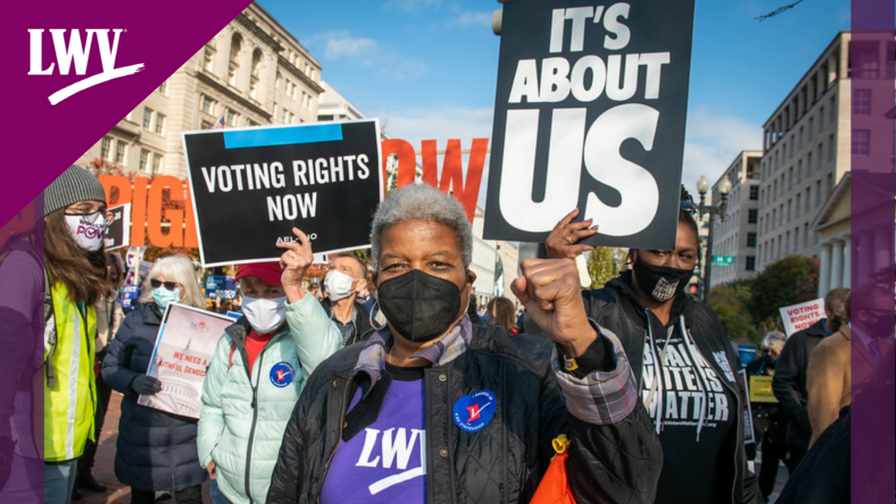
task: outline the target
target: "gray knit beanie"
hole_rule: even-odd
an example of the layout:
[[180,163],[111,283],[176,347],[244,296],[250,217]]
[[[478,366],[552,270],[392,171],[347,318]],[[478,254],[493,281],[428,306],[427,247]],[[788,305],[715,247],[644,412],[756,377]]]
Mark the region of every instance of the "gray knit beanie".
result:
[[91,200],[106,201],[104,188],[96,177],[80,166],[72,165],[48,186],[44,191],[44,215],[46,216],[58,210],[78,202]]

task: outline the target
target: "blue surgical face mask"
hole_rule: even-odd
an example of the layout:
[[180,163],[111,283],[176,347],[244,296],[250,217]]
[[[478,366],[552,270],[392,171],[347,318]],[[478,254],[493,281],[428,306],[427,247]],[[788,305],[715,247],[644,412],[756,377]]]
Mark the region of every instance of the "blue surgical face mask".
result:
[[181,294],[179,287],[172,291],[167,289],[163,286],[161,286],[152,290],[152,296],[156,304],[161,310],[165,310],[170,302],[180,302]]

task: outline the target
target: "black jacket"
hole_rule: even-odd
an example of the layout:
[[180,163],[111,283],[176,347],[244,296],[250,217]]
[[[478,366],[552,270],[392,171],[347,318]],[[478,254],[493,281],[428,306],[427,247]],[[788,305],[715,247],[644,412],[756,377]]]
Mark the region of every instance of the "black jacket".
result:
[[[648,309],[631,285],[632,272],[628,270],[608,282],[603,289],[582,292],[589,318],[616,334],[620,339],[640,387],[642,376],[644,343],[648,333]],[[692,334],[699,350],[720,376],[724,376],[724,371],[712,356],[714,352],[724,351],[731,369],[736,373],[740,367],[739,360],[718,319],[709,307],[681,295],[676,298],[672,312],[683,314],[688,331]],[[746,469],[743,416],[744,406],[741,387],[731,387],[726,380],[721,380],[738,399],[737,404],[735,436],[730,437],[720,449],[719,460],[732,461],[724,467],[720,467],[720,474],[729,481],[732,489],[732,504],[762,502],[756,483],[756,477]],[[652,323],[661,325],[660,321],[651,313]]]
[[[551,441],[562,432],[572,439],[567,467],[569,479],[578,503],[652,503],[662,461],[661,449],[644,406],[638,404],[632,413],[614,425],[590,425],[568,414],[550,365],[551,343],[525,334],[511,338],[504,329],[475,326],[470,348],[449,363],[425,369],[427,500],[430,504],[453,503],[528,503],[552,457]],[[324,482],[328,466],[340,439],[349,439],[375,420],[392,378],[386,370],[367,396],[346,415],[345,410],[361,380],[366,385],[366,374],[351,375],[363,346],[357,345],[340,350],[313,373],[289,421],[273,475],[268,503],[316,503]],[[483,430],[472,434],[458,430],[451,418],[453,405],[457,399],[479,389],[493,390],[499,401],[495,416]]]
[[[370,321],[370,314],[364,303],[356,299],[354,303],[354,332],[344,346],[349,346],[359,341],[364,341],[369,338],[373,331]],[[333,313],[332,304],[329,298],[325,298],[320,302],[328,315],[333,319]]]
[[[764,442],[780,444],[785,442],[788,421],[777,403],[756,403],[751,404],[754,426],[754,430],[757,442]],[[777,361],[766,355],[762,356],[750,362],[746,367],[747,376],[769,376],[771,371],[776,369]]]
[[141,303],[125,317],[123,324],[109,346],[102,367],[103,378],[109,386],[123,394],[114,466],[117,479],[123,483],[143,491],[162,490],[176,491],[202,484],[207,478],[207,472],[199,465],[197,445],[197,420],[172,414],[137,404],[138,394],[129,386],[136,376],[145,374],[151,359],[162,316],[154,303]]
[[773,381],[773,391],[779,402],[779,407],[789,422],[787,429],[786,442],[804,450],[808,449],[812,431],[807,408],[807,371],[810,355],[815,348],[827,334],[824,327],[826,319],[822,319],[806,329],[797,332],[790,336],[777,360],[776,371]]
[[[851,421],[850,406],[846,406],[841,411],[838,419],[827,428],[818,438],[787,482],[776,502],[778,504],[838,504],[851,502]],[[892,483],[892,472],[888,478]],[[874,502],[884,502],[883,498]]]

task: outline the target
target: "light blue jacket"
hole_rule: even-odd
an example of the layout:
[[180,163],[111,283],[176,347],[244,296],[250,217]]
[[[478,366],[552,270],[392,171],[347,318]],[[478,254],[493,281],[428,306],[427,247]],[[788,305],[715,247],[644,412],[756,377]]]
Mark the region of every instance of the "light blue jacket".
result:
[[202,397],[203,406],[198,426],[198,455],[203,468],[214,460],[219,490],[235,504],[265,502],[273,469],[277,459],[285,428],[307,379],[318,365],[337,350],[342,337],[314,296],[306,295],[300,300],[286,306],[287,326],[271,340],[257,357],[249,377],[245,344],[246,336],[251,329],[244,317],[228,328],[218,344],[206,376]]

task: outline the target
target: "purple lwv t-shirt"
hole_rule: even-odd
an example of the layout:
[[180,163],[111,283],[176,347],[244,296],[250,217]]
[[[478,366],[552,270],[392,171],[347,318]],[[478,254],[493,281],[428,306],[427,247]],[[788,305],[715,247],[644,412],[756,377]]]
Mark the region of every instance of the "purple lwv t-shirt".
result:
[[[340,443],[326,475],[320,500],[321,504],[370,503],[422,503],[426,501],[425,429],[424,406],[424,382],[422,378],[412,381],[392,380],[383,402],[378,418],[369,426],[349,440]],[[360,399],[360,388],[351,401],[352,409]]]

